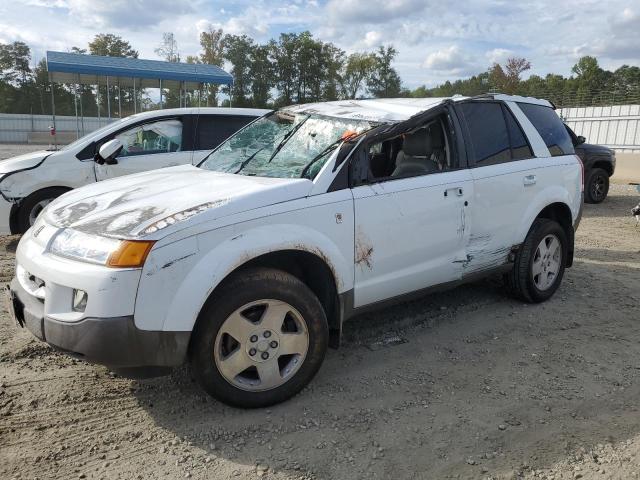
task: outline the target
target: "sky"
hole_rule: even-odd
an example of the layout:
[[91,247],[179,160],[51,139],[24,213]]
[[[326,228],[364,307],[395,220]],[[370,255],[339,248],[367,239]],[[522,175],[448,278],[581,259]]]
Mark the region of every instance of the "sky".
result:
[[640,0],[537,0],[533,1],[473,0],[458,2],[443,0],[297,0],[288,1],[266,0],[0,0],[0,42],[25,41],[32,49],[34,60],[42,58],[47,50],[69,51],[73,46],[84,47],[98,33],[115,33],[128,40],[143,58],[157,59],[154,49],[160,44],[163,32],[174,32],[182,58],[199,52],[199,33],[212,26],[222,28],[227,33],[249,35],[259,42],[265,42],[281,33],[309,31],[320,40],[332,42],[349,53],[372,50],[380,45],[393,45],[398,51],[395,65],[406,87],[415,88],[420,85],[434,86],[445,81],[468,77],[485,70],[494,62],[502,62],[511,56],[523,56],[532,62],[531,74],[559,73],[568,76],[577,59],[584,55],[595,55],[603,68],[614,69],[624,64],[640,65]]

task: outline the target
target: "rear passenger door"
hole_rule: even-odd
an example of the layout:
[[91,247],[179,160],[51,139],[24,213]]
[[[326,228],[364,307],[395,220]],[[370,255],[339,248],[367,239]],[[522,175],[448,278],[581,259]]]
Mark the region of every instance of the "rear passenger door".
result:
[[193,164],[197,165],[215,148],[221,143],[247,124],[253,121],[257,117],[246,115],[206,114],[201,113],[197,120],[195,130]]
[[517,243],[516,234],[520,226],[520,219],[525,213],[529,204],[539,191],[540,185],[537,180],[538,170],[543,164],[542,159],[537,157],[514,112],[504,102],[484,100],[462,102],[456,106],[463,126],[474,185],[474,197],[468,209],[471,232],[467,248],[467,260],[463,267],[463,276],[494,268],[506,263],[512,246]]

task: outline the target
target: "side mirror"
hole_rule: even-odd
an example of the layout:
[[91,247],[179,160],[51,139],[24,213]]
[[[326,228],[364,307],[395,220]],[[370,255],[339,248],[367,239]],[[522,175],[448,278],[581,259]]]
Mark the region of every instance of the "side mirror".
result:
[[122,142],[118,139],[112,139],[101,146],[99,150],[97,162],[100,164],[105,163],[109,165],[116,164],[118,163],[116,157],[119,155],[123,148]]
[[585,143],[586,142],[586,138],[583,136],[578,136],[577,139],[577,144],[575,145],[580,145]]

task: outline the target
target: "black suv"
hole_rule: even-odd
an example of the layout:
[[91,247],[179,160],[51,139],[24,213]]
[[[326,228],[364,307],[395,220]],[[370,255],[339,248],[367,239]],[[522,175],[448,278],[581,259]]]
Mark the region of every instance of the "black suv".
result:
[[609,179],[614,173],[616,164],[615,151],[606,147],[598,145],[587,144],[585,137],[576,135],[571,128],[564,124],[567,130],[572,139],[576,153],[583,162],[585,170],[585,202],[590,203],[600,203],[606,198],[609,188]]

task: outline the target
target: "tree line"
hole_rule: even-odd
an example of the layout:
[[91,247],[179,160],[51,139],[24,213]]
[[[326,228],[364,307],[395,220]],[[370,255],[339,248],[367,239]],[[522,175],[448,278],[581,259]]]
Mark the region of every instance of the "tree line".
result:
[[[560,106],[622,103],[640,100],[640,67],[625,65],[613,71],[602,69],[594,57],[586,56],[579,59],[568,78],[554,73],[545,76],[531,75],[525,80],[521,76],[532,67],[528,59],[514,57],[501,64],[495,63],[485,71],[466,79],[445,82],[433,88],[422,86],[412,90],[403,87],[401,79],[393,64],[398,52],[393,46],[381,46],[372,51],[348,54],[334,44],[317,39],[309,32],[285,33],[265,43],[260,43],[246,35],[225,34],[222,30],[211,27],[200,35],[201,54],[183,56],[173,33],[165,33],[155,51],[158,56],[169,62],[204,63],[228,68],[234,79],[233,86],[206,85],[201,92],[187,92],[186,97],[173,89],[164,89],[164,107],[177,107],[181,100],[188,105],[229,105],[240,107],[277,107],[290,104],[371,97],[440,97],[458,94],[471,96],[489,92],[500,92],[546,98]],[[123,115],[132,113],[134,100],[145,109],[160,108],[144,92],[114,88],[49,84],[45,59],[32,66],[30,47],[21,41],[0,45],[0,112],[51,114],[52,87],[57,115],[72,115],[77,111],[86,116],[106,115],[106,105],[110,101],[112,112]],[[119,36],[107,33],[96,35],[86,48],[71,47],[73,53],[137,58],[139,54],[128,41]]]

